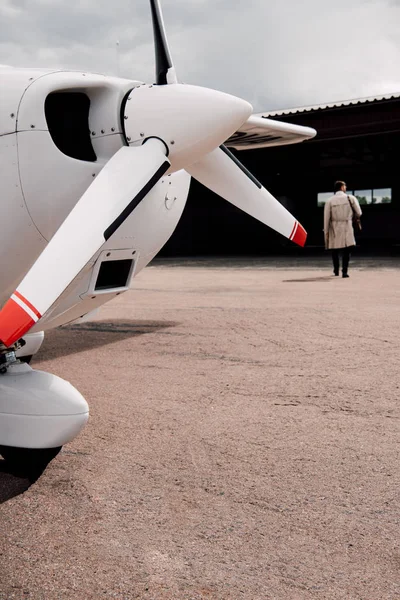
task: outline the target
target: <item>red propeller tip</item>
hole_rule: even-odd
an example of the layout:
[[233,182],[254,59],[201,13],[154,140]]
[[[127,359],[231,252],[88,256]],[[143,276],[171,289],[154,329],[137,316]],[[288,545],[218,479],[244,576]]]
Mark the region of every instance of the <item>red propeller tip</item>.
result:
[[23,296],[16,291],[6,303],[0,312],[0,339],[3,344],[8,347],[13,345],[20,338],[37,322],[41,315]]
[[307,233],[300,223],[296,221],[293,231],[290,237],[290,240],[302,247],[304,247],[306,241],[307,235]]

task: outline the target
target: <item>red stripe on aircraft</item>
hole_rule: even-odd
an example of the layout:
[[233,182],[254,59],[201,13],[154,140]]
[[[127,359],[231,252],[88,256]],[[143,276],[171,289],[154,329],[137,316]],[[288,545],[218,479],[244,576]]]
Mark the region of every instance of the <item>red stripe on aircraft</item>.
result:
[[298,221],[295,221],[292,231],[289,237],[289,240],[292,240],[295,233],[296,228],[298,224]]
[[26,333],[36,322],[27,314],[23,308],[12,299],[9,299],[0,312],[0,339],[3,344],[8,347],[12,345]]
[[298,223],[298,226],[294,234],[292,241],[302,247],[304,247],[306,241],[307,235],[307,233],[300,223]]
[[42,315],[41,314],[22,294],[16,290],[15,290],[14,294],[25,304],[26,304],[29,309],[40,319]]

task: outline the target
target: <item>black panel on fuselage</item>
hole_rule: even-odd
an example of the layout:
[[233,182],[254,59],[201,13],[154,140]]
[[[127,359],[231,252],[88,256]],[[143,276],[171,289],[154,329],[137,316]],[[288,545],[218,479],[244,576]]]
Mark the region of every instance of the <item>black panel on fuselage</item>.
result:
[[90,99],[85,93],[79,92],[55,92],[47,96],[45,103],[45,113],[49,131],[54,143],[60,151],[69,156],[81,160],[93,162],[97,160],[90,138],[89,121]]

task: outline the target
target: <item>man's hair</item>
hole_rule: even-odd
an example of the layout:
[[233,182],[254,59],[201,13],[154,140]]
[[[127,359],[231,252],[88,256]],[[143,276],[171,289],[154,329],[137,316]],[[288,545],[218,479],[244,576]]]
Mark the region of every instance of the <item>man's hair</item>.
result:
[[344,185],[346,185],[344,181],[336,181],[334,185],[334,192],[340,191],[341,187]]

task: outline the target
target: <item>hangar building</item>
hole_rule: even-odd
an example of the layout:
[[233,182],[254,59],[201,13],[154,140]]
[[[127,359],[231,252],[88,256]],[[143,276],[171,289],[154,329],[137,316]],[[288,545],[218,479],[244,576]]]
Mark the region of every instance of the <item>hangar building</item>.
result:
[[[317,252],[323,249],[323,203],[332,193],[334,180],[345,180],[349,191],[358,197],[363,211],[362,223],[363,229],[356,239],[363,250],[396,252],[400,245],[400,94],[360,99],[331,104],[276,111],[259,115],[265,117],[316,128],[316,138],[298,144],[254,150],[235,151],[236,155],[264,186],[288,208],[309,232],[306,248]],[[294,245],[194,181],[193,180],[186,208],[176,231],[162,251],[163,255],[218,255],[265,254],[298,252]]]

